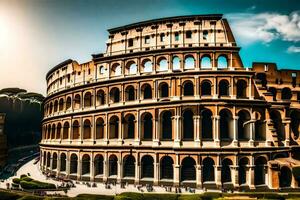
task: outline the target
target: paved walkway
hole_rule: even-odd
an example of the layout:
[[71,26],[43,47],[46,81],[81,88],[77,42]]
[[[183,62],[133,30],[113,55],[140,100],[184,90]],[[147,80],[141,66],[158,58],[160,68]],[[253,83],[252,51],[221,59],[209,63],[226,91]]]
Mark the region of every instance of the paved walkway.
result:
[[[106,189],[104,184],[102,183],[97,183],[97,187],[88,187],[84,184],[75,184],[76,186],[75,188],[71,188],[68,192],[67,195],[71,197],[77,196],[78,194],[82,194],[86,193],[91,194],[98,194],[113,195],[118,194],[124,192],[141,192],[133,185],[129,185],[125,187],[127,188],[120,188],[120,184],[117,184],[117,186],[112,186],[111,184],[111,189]],[[2,188],[6,188],[6,182],[11,183],[13,178],[20,177],[20,175],[30,173],[31,177],[36,180],[52,183],[56,185],[61,185],[61,182],[46,178],[39,169],[39,161],[38,163],[34,165],[34,159],[33,159],[21,167],[17,172],[16,176],[10,178],[3,182],[0,182],[0,187]],[[163,187],[155,186],[153,187],[154,191],[152,192],[162,193],[166,193],[165,189]],[[199,193],[204,192],[200,190],[196,190],[196,193]],[[147,191],[145,187],[142,188],[143,191]],[[55,192],[57,193],[64,194],[64,192],[60,191],[62,192]]]

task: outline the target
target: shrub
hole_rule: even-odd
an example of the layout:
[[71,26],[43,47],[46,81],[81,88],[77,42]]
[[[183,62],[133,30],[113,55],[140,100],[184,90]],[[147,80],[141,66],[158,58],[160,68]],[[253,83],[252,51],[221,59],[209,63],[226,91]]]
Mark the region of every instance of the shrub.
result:
[[16,200],[21,197],[19,194],[14,193],[0,190],[0,200]]
[[182,195],[178,196],[178,200],[202,200],[201,196],[199,195],[195,195],[197,194],[193,195],[192,194],[190,195]]
[[33,180],[32,178],[25,176],[27,177],[23,177],[22,180],[29,182]]
[[12,182],[16,184],[20,184],[21,179],[19,178],[13,178]]
[[17,200],[43,200],[44,198],[43,197],[33,196],[24,196],[21,198]]
[[124,197],[125,199],[136,200],[143,200],[144,198],[143,199],[143,194],[139,193],[129,192],[123,192],[125,193],[121,193],[121,194],[117,196]]
[[144,200],[177,200],[178,195],[176,194],[161,194],[149,193],[145,193],[144,196]]
[[105,195],[101,195],[87,194],[80,194],[78,195],[77,195],[75,199],[82,200],[114,200],[114,196]]
[[19,177],[22,179],[25,177],[27,177],[27,175],[25,174],[23,174]]
[[23,189],[56,189],[56,186],[54,184],[41,182],[39,181],[33,180],[29,182],[25,181],[21,181],[20,184]]

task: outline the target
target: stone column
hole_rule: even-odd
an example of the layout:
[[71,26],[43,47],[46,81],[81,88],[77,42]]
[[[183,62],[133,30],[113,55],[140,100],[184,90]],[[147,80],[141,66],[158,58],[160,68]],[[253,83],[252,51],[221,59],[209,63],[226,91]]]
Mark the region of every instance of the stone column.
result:
[[78,156],[78,160],[77,171],[77,180],[80,180],[82,175],[82,161],[80,157],[81,156]]
[[118,169],[117,178],[117,182],[120,183],[123,176],[123,174],[122,161],[118,159]]
[[57,175],[59,175],[61,167],[60,153],[59,155],[58,153],[57,160]]
[[213,88],[213,99],[217,99],[218,98],[217,89],[218,85],[217,80],[217,78],[214,79]]
[[238,132],[237,134],[238,128],[238,116],[233,116],[233,143],[232,141],[233,145],[234,146],[238,146],[238,142],[237,138],[238,138],[237,136]]
[[137,160],[135,163],[135,182],[134,180],[135,184],[139,184],[140,180],[140,162]]
[[182,117],[177,115],[177,116],[172,117],[172,124],[174,128],[175,134],[174,147],[179,147],[181,146],[181,142],[182,126]]
[[249,124],[250,126],[250,132],[249,145],[250,147],[254,147],[255,132],[255,119],[251,119],[251,123]]
[[140,114],[141,113],[137,112],[137,120],[134,121],[136,121],[135,124],[135,130],[136,134],[134,135],[136,135],[135,140],[135,145],[138,145],[136,146],[140,145],[141,137],[141,121]]
[[174,181],[174,186],[179,186],[180,184],[180,169],[181,167],[179,163],[179,156],[180,155],[176,154],[174,166],[174,176],[173,176],[174,178],[173,183]]
[[215,181],[217,188],[221,188],[222,187],[221,178],[221,172],[222,166],[220,165],[216,165],[214,166],[215,168]]
[[213,130],[214,142],[216,147],[220,147],[220,141],[219,126],[220,116],[218,115],[214,116],[212,116]]
[[66,176],[69,177],[70,173],[70,158],[68,154],[66,157]]
[[237,165],[232,165],[234,166],[230,166],[231,171],[231,175],[232,181],[234,188],[238,188],[239,186],[239,175],[238,177],[239,173],[238,175],[239,166]]
[[109,164],[108,157],[107,153],[105,153],[103,163],[103,182],[106,182],[109,176]]
[[196,168],[196,187],[198,188],[202,188],[202,165],[197,165]]
[[94,162],[94,157],[92,154],[90,162],[90,181],[93,182],[95,177],[95,173]]
[[124,132],[124,123],[122,121],[122,116],[121,116],[118,123],[118,133],[119,131],[118,136],[118,145],[122,145],[123,144]]
[[159,162],[156,161],[154,164],[154,183],[153,181],[154,185],[158,185],[159,181],[160,168],[159,167]]
[[248,171],[249,171],[248,176],[248,184],[250,189],[254,189],[255,187],[255,174],[254,172],[255,166],[253,163],[249,165],[248,168],[249,168]]
[[286,117],[283,121],[282,124],[283,122],[285,133],[285,137],[284,146],[287,146],[285,147],[289,146],[290,140],[290,125],[291,119]]
[[155,120],[154,118],[154,133],[153,146],[159,146],[160,142],[160,133],[161,135],[160,126],[160,118],[156,118]]
[[201,116],[197,115],[193,117],[194,121],[194,126],[195,142],[195,147],[200,147],[201,145],[201,141],[200,137],[201,139],[200,133],[202,124],[201,121]]
[[50,160],[50,170],[53,170],[53,155],[51,153]]

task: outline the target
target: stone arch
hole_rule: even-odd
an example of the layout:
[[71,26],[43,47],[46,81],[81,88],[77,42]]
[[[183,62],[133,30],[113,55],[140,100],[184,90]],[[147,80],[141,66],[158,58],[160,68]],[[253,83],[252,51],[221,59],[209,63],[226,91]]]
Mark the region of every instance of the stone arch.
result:
[[83,129],[84,127],[83,134],[83,139],[91,139],[91,125],[92,127],[91,122],[89,119],[85,119],[87,120],[84,120]]
[[105,92],[101,89],[97,91],[96,95],[97,97],[97,101],[98,105],[102,105],[106,104],[106,96]]
[[104,122],[103,118],[99,117],[98,119],[97,117],[96,124],[96,139],[103,139],[104,137]]
[[104,160],[103,156],[101,154],[97,154],[95,157],[94,162],[95,176],[100,175],[102,175],[103,174]]
[[81,96],[78,94],[77,93],[74,97],[74,109],[79,109],[81,105]]
[[292,177],[293,176],[292,173],[291,169],[286,166],[284,166],[280,168],[279,179],[279,184],[280,188],[289,187],[291,187]]
[[79,128],[79,124],[78,120],[74,120],[76,121],[73,121],[73,125],[72,126],[73,130],[73,134],[72,139],[79,139],[80,137]]
[[247,82],[244,80],[240,79],[239,81],[238,79],[236,86],[237,92],[236,97],[239,98],[247,98]]
[[118,171],[118,160],[117,156],[113,154],[114,155],[110,155],[109,160],[109,176],[116,176]]
[[135,161],[136,163],[134,156],[130,155],[128,155],[123,158],[123,169],[124,177],[135,177]]
[[222,160],[221,176],[221,182],[223,183],[227,183],[232,182],[231,175],[231,170],[230,168],[232,164],[233,164],[231,160],[227,158],[226,158]]
[[270,115],[270,117],[273,123],[274,128],[276,132],[279,142],[283,141],[285,139],[284,128],[283,123],[282,125],[282,120],[280,112],[276,110],[271,110]]
[[160,179],[166,179],[173,180],[173,166],[174,162],[172,158],[169,156],[165,156],[161,158],[160,163]]
[[194,96],[194,85],[192,81],[186,81],[182,84],[183,86],[183,96]]
[[60,121],[57,125],[56,135],[56,139],[61,139],[61,131],[62,127]]
[[50,167],[51,155],[51,154],[49,151],[47,154],[46,165],[46,167]]
[[212,88],[211,83],[209,80],[203,80],[201,83],[201,96],[204,96],[211,95],[211,86]]
[[281,94],[281,99],[284,100],[290,100],[292,97],[292,93],[290,88],[286,87],[282,89]]
[[240,159],[239,162],[238,174],[239,174],[238,178],[239,182],[239,185],[243,185],[247,183],[247,166],[249,163],[249,159],[246,157],[244,157]]
[[57,168],[57,163],[58,159],[57,154],[55,151],[52,156],[52,170],[58,169]]
[[65,153],[61,153],[60,156],[60,170],[61,172],[65,172],[66,170],[66,166],[67,158]]
[[292,110],[290,115],[291,121],[291,130],[293,134],[293,139],[297,140],[299,138],[300,126],[300,111],[296,109],[294,110]]
[[238,139],[243,140],[249,140],[250,138],[250,129],[251,123],[248,122],[252,119],[251,118],[250,113],[248,111],[244,110],[240,110],[238,113]]
[[265,129],[265,119],[262,114],[262,113],[259,112],[255,112],[254,115],[256,120],[254,124],[255,128],[255,140],[264,140],[266,139],[265,132],[266,134]]
[[228,81],[224,79],[225,80],[221,80],[219,83],[219,96],[229,96],[229,83]]
[[135,92],[135,88],[131,85],[130,85],[126,87],[125,92],[125,100],[128,101],[134,101],[136,98]]
[[179,57],[178,56],[174,56],[172,60],[172,66],[173,70],[180,70],[181,66],[180,67],[180,62],[181,62]]
[[254,181],[255,185],[261,185],[265,184],[265,166],[267,163],[267,161],[265,157],[261,156],[260,156],[256,158],[255,161],[254,173],[255,177]]
[[59,105],[58,108],[59,106],[59,111],[63,111],[64,102],[63,98],[60,98],[59,101]]
[[142,123],[142,129],[143,133],[142,138],[144,140],[152,140],[153,136],[153,124],[152,120],[153,120],[152,114],[147,112],[148,113],[144,113],[141,117]]
[[126,74],[128,75],[132,75],[137,73],[137,64],[133,61],[128,61],[126,64]]
[[120,64],[118,63],[114,63],[111,68],[111,75],[114,76],[120,76],[122,73],[122,69]]
[[270,92],[271,93],[273,97],[273,101],[276,101],[277,97],[276,99],[277,95],[277,89],[274,87],[270,87],[268,88],[268,92]]
[[143,69],[142,67],[143,71],[143,72],[148,73],[153,71],[153,67],[152,63],[150,59],[144,59],[142,63]]
[[117,139],[119,135],[119,118],[116,116],[112,116],[109,121],[109,126],[110,126],[109,130],[110,130],[109,134],[109,138],[112,139]]
[[217,60],[217,63],[218,69],[224,69],[228,68],[228,60],[226,55],[220,55]]
[[214,167],[215,163],[213,159],[209,157],[205,157],[207,158],[203,159],[203,182],[214,182],[215,180],[215,172]]
[[158,67],[159,71],[167,71],[168,69],[168,62],[166,58],[165,57],[161,57],[156,61],[158,61],[157,64],[158,62]]
[[195,67],[195,60],[193,56],[192,55],[188,55],[185,57],[184,64],[184,69],[194,69]]
[[54,103],[54,113],[58,111],[58,100],[55,100]]
[[53,102],[50,102],[49,109],[49,114],[53,114]]
[[125,124],[124,129],[125,127],[124,134],[124,138],[127,139],[134,139],[135,135],[135,116],[132,114],[127,114],[124,119],[124,126]]
[[213,131],[212,123],[212,119],[213,115],[211,110],[207,109],[204,109],[201,113],[202,120],[201,124],[202,123],[201,127],[202,137],[204,139],[213,139],[213,134],[212,129]]
[[67,122],[64,122],[63,129],[63,138],[61,139],[68,139],[69,137],[69,131],[70,127],[69,122],[65,121]]
[[73,153],[72,155],[71,153],[70,162],[70,174],[77,174],[78,164],[78,157],[77,155]]
[[187,157],[183,159],[181,163],[181,181],[190,180],[196,180],[196,164],[195,160],[191,157]]
[[152,99],[152,89],[150,85],[151,84],[146,83],[144,84],[143,84],[141,88],[143,99]]
[[183,140],[193,140],[194,138],[194,118],[193,120],[194,115],[193,111],[189,109],[188,109],[183,112]]
[[72,100],[70,96],[68,98],[67,96],[66,105],[66,110],[70,109],[72,104]]
[[172,112],[167,110],[167,111],[162,112],[161,115],[161,123],[160,123],[162,128],[161,129],[162,133],[161,134],[161,138],[166,140],[171,140],[173,138],[172,135]]
[[265,87],[267,86],[267,80],[266,73],[257,73],[256,76],[257,80],[258,79],[264,88]]
[[163,82],[159,84],[159,93],[161,98],[164,98],[169,97],[169,85],[165,82]]
[[227,109],[222,109],[219,114],[220,118],[220,123],[219,128],[220,134],[220,138],[224,140],[232,139],[231,135],[232,123],[233,119],[231,111],[230,111]]
[[144,178],[153,178],[154,176],[154,162],[153,157],[149,155],[146,155],[142,157],[141,162],[141,177]]
[[91,107],[92,105],[92,96],[91,92],[86,92],[84,95],[84,107]]
[[202,55],[201,62],[201,68],[204,69],[208,69],[212,68],[212,66],[211,59],[209,55],[204,55],[203,57]]
[[110,99],[112,103],[116,103],[120,102],[120,92],[119,88],[115,87],[113,87],[110,91]]
[[56,125],[54,124],[52,124],[51,133],[51,140],[55,139],[55,138],[56,132],[55,134],[56,130]]
[[89,175],[90,173],[90,156],[88,154],[84,154],[82,157],[82,175]]

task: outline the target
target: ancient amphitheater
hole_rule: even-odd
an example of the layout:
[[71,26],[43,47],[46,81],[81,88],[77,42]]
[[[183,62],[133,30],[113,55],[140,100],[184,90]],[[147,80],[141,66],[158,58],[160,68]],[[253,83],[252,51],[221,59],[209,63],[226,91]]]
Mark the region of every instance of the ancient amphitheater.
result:
[[137,184],[188,186],[199,188],[228,188],[241,189],[268,188],[272,189],[285,188],[298,188],[298,182],[292,170],[300,164],[299,144],[300,100],[300,72],[295,70],[278,70],[275,63],[254,63],[250,68],[244,67],[239,54],[239,50],[227,20],[221,14],[172,17],[146,21],[109,29],[109,37],[106,44],[107,48],[105,53],[93,55],[91,61],[80,64],[73,60],[67,60],[52,68],[46,76],[47,84],[47,96],[44,102],[43,137],[41,143],[41,170],[56,175],[72,179],[97,182],[125,182]]

